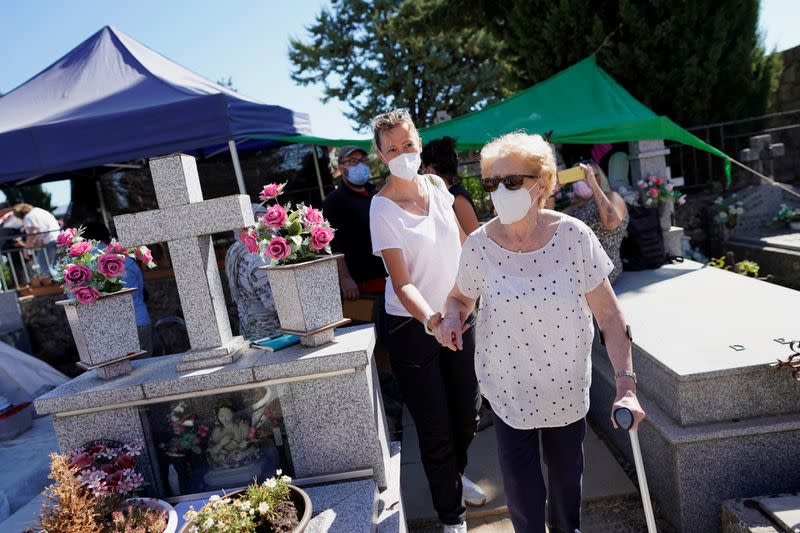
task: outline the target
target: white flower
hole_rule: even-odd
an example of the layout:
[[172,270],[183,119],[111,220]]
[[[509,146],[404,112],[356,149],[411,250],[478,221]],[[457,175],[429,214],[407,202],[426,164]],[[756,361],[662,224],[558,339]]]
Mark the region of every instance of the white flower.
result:
[[215,523],[213,519],[209,517],[202,525],[203,529],[210,529],[214,524]]
[[220,496],[215,494],[209,498],[209,502],[216,502],[220,500]]
[[259,513],[264,514],[265,514],[269,511],[270,507],[268,503],[264,502],[263,501],[260,505],[259,503],[258,509]]
[[744,209],[742,207],[738,207],[736,210],[736,214],[739,215],[740,215],[744,213]]
[[251,502],[248,500],[241,500],[239,504],[239,507],[243,510],[248,511],[251,507]]
[[281,481],[282,481],[287,484],[291,482],[291,478],[289,476],[283,475],[285,476],[281,476]]
[[271,489],[276,487],[277,486],[277,482],[275,478],[270,478],[264,482],[264,484],[267,488]]
[[184,515],[184,520],[188,522],[189,521],[193,520],[198,515],[197,511],[194,510],[192,506],[191,505],[189,509]]
[[249,510],[249,514],[252,515],[256,514],[255,513],[255,509],[251,508]]
[[277,471],[276,469],[276,476],[281,476],[283,472],[282,473],[282,469],[278,469]]
[[721,220],[723,221],[727,220],[728,216],[728,214],[724,212],[720,212],[718,215]]

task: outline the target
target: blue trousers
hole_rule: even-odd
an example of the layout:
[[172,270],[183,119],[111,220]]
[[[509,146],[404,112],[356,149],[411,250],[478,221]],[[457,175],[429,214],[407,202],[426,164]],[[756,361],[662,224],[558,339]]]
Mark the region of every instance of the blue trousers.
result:
[[[516,533],[545,533],[546,520],[551,533],[572,533],[580,528],[580,510],[584,461],[583,442],[586,432],[586,421],[582,419],[566,426],[523,430],[512,428],[494,414],[494,426],[497,438],[497,448],[510,517]],[[548,470],[548,482],[545,488],[540,458],[540,437],[541,441],[541,456]],[[545,500],[549,502],[549,516],[545,516]]]

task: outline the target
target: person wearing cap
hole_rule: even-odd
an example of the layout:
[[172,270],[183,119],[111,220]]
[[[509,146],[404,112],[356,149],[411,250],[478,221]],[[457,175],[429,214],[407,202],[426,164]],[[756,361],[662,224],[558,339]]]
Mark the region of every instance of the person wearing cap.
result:
[[[235,232],[235,240],[226,253],[225,262],[225,272],[231,296],[236,305],[240,323],[240,334],[247,339],[260,339],[275,333],[279,326],[278,316],[266,272],[262,267],[268,265],[258,254],[250,253]],[[266,208],[260,204],[252,204],[253,214],[256,219],[266,213]]]
[[364,150],[356,146],[346,146],[339,149],[338,162],[342,177],[339,186],[324,199],[322,213],[336,231],[336,239],[331,243],[333,251],[345,255],[339,262],[339,279],[343,298],[347,300],[357,300],[363,293],[382,294],[385,286],[386,272],[380,258],[372,254],[369,213],[372,200],[375,194],[375,187],[369,182],[370,172],[367,164],[368,156]]

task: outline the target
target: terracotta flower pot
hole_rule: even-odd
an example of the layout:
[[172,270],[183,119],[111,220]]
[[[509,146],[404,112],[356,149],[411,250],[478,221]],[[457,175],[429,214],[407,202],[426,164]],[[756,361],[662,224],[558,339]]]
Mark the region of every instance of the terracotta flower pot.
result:
[[282,266],[269,266],[265,267],[275,303],[281,327],[286,332],[300,336],[302,344],[309,346],[316,346],[334,340],[333,328],[344,323],[336,260],[340,255],[329,255],[304,263]]
[[[307,493],[301,489],[293,485],[289,485],[290,491],[290,498],[293,502],[298,510],[299,522],[292,533],[303,533],[306,529],[311,520],[313,510],[311,501]],[[190,533],[195,524],[193,519],[185,523],[177,533]],[[241,494],[246,490],[242,489],[228,494],[225,497],[236,497]]]
[[[137,289],[131,288],[103,296],[90,303],[80,303],[74,299],[60,301],[56,304],[64,307],[83,368],[87,369],[99,367],[102,369],[112,363],[128,363],[126,368],[116,368],[117,376],[131,368],[127,358],[140,352],[133,301],[133,292]],[[101,377],[112,377],[106,368]]]

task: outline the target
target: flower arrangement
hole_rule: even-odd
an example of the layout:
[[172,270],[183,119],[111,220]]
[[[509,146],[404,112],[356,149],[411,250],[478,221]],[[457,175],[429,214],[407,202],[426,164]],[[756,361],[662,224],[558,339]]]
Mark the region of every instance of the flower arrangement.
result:
[[290,477],[283,475],[279,469],[275,476],[259,484],[254,482],[238,495],[211,496],[207,504],[196,512],[191,506],[184,516],[185,521],[193,521],[196,530],[212,533],[243,532],[257,532],[266,525],[292,514],[292,505],[290,501]]
[[101,250],[99,241],[83,239],[83,228],[69,228],[60,232],[56,241],[58,253],[61,258],[58,262],[55,280],[63,284],[64,292],[71,293],[79,303],[91,303],[101,296],[120,291],[124,287],[125,262],[128,257],[135,258],[150,269],[155,267],[150,250],[145,246],[130,248],[124,248],[114,240]]
[[720,197],[716,198],[712,206],[714,212],[713,221],[724,226],[732,230],[737,224],[738,220],[738,216],[743,214],[745,211],[743,200],[738,200],[735,193],[726,198]]
[[785,204],[781,204],[778,212],[772,220],[773,224],[780,225],[789,225],[793,223],[800,223],[800,208],[791,209]]
[[281,433],[285,433],[284,422],[283,418],[280,414],[276,414],[271,410],[265,410],[262,414],[259,419],[250,429],[248,435],[248,439],[265,440],[263,439],[275,438],[273,430],[277,429]]
[[562,211],[568,207],[573,203],[575,198],[575,194],[572,190],[571,185],[567,185],[560,188],[555,192],[554,197],[554,208],[558,211]]
[[[250,253],[256,253],[269,259],[272,265],[284,265],[300,263],[315,259],[319,255],[331,253],[330,244],[334,237],[334,232],[319,210],[302,204],[295,204],[294,209],[290,203],[281,206],[276,200],[283,192],[285,184],[270,183],[264,186],[259,198],[268,210],[252,227],[242,229],[240,239],[245,245]],[[276,201],[270,205],[266,203],[272,200]]]
[[77,470],[77,475],[87,491],[97,498],[118,494],[127,497],[132,495],[141,489],[144,483],[143,476],[136,471],[136,457],[141,454],[142,447],[141,443],[133,443],[123,444],[110,441],[100,441],[85,445],[71,452],[69,456],[70,465]]
[[68,454],[51,454],[51,472],[49,477],[55,482],[44,490],[44,503],[36,525],[30,532],[96,533],[163,532],[168,524],[168,513],[163,509],[158,509],[142,502],[124,501],[143,486],[142,475],[135,472],[136,458],[141,452],[141,444],[121,444],[108,441],[101,441],[86,445]]
[[159,444],[159,447],[165,451],[168,455],[176,456],[180,456],[189,451],[195,454],[200,454],[202,450],[201,445],[208,435],[209,431],[209,425],[199,422],[199,417],[195,414],[186,414],[186,406],[185,402],[178,402],[176,406],[171,409],[169,416],[169,425],[172,431],[172,436],[168,442]]
[[644,180],[640,180],[636,183],[640,191],[642,205],[648,207],[664,205],[670,202],[674,202],[678,205],[683,205],[686,201],[686,196],[675,190],[673,184],[666,178],[649,175]]

